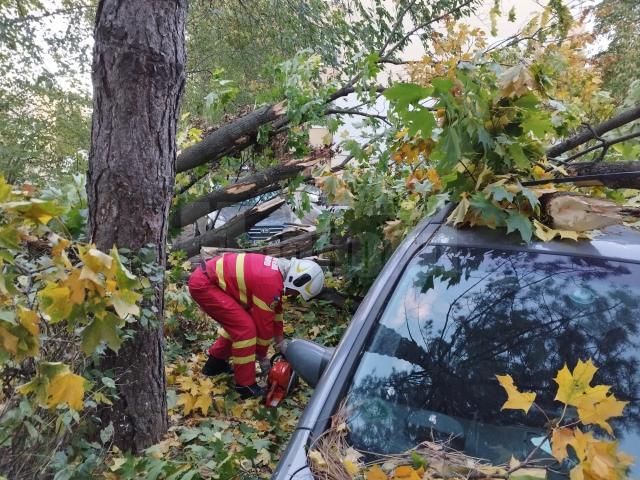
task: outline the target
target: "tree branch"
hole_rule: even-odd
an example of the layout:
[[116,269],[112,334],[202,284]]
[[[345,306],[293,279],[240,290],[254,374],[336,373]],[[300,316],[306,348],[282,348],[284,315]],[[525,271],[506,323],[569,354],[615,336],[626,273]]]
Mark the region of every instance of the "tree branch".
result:
[[357,110],[349,109],[344,109],[334,108],[332,109],[327,109],[325,112],[326,115],[336,114],[347,115],[361,116],[371,118],[378,119],[383,121],[389,125],[392,125],[387,119],[387,117],[383,115],[370,113]]
[[172,245],[172,251],[185,251],[188,257],[194,256],[200,252],[200,248],[206,246],[218,246],[223,247],[228,245],[238,236],[246,232],[256,224],[270,215],[285,204],[285,200],[280,198],[275,198],[248,210],[234,217],[218,229],[212,230],[183,242]]
[[548,158],[552,160],[566,152],[571,150],[610,131],[634,121],[640,118],[640,103],[634,107],[596,126],[590,129],[586,128],[575,135],[548,149],[546,153]]
[[316,152],[304,159],[275,166],[247,176],[232,184],[214,191],[201,197],[189,204],[177,208],[170,220],[170,228],[178,228],[183,227],[212,212],[218,210],[223,206],[227,206],[251,198],[278,190],[277,182],[293,177],[305,169],[316,164],[321,160],[328,158],[331,150],[325,149]]
[[415,27],[404,35],[384,56],[380,58],[379,62],[386,63],[391,58],[395,51],[402,47],[409,38],[418,31],[425,28],[430,25],[439,22],[448,16],[458,12],[476,1],[477,0],[466,0],[461,4],[434,18]]
[[640,137],[640,131],[612,139],[602,139],[603,141],[597,145],[592,146],[577,153],[571,156],[564,160],[560,161],[558,159],[557,163],[566,164],[576,159],[589,153],[602,148],[606,150],[611,146],[615,144],[623,142],[635,138]]

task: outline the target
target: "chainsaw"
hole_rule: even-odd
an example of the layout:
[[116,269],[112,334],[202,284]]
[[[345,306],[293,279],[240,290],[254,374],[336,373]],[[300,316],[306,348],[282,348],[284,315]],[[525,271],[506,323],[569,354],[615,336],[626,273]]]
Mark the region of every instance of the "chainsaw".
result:
[[298,376],[289,363],[282,354],[278,353],[271,358],[271,368],[267,377],[267,394],[265,400],[265,404],[270,407],[277,407],[298,383]]

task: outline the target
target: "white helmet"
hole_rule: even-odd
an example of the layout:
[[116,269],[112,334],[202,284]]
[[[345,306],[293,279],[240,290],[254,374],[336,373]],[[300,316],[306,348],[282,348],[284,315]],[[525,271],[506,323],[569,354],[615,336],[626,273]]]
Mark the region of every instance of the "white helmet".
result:
[[321,267],[313,261],[309,260],[292,258],[287,272],[284,279],[284,287],[294,290],[300,293],[304,300],[306,301],[316,296],[322,291],[324,282],[324,275]]

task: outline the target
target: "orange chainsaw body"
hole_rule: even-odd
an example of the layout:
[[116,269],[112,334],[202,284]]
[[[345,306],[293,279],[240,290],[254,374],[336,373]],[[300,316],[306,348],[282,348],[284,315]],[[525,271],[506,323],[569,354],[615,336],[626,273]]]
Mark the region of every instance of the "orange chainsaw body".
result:
[[266,406],[274,407],[278,406],[297,382],[297,376],[289,363],[281,355],[277,355],[272,360],[272,365],[267,378],[268,390],[265,402]]

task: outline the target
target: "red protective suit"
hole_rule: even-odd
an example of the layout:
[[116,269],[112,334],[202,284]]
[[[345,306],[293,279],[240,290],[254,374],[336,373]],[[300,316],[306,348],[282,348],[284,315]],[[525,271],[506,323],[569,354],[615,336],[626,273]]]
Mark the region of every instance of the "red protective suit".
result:
[[283,279],[275,258],[259,254],[235,254],[229,253],[206,261],[206,272],[199,266],[190,276],[188,285],[191,296],[203,310],[223,327],[224,332],[208,350],[209,355],[219,359],[230,360],[233,365],[236,382],[240,387],[255,384],[255,365],[256,355],[261,358],[266,356],[268,347],[275,336],[282,336],[283,332],[281,298],[283,290]]

